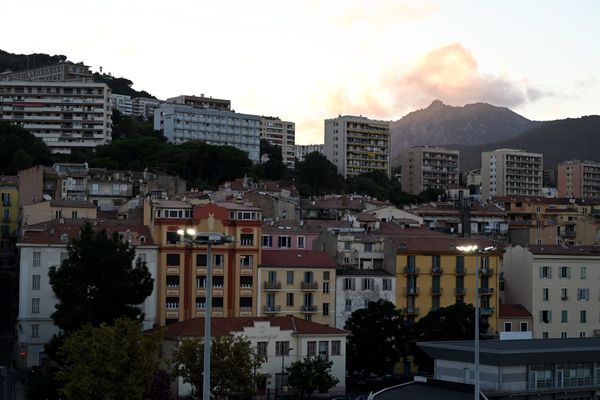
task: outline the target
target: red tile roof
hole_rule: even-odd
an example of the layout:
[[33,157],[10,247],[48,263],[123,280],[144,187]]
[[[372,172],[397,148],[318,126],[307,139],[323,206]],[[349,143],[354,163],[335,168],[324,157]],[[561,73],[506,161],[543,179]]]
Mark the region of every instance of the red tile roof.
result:
[[593,255],[597,256],[600,255],[600,246],[573,246],[551,245],[529,245],[529,251],[533,254],[565,255]]
[[357,220],[360,222],[377,222],[378,220],[375,216],[371,214],[366,212],[362,212],[357,215]]
[[296,267],[300,268],[304,267],[317,268],[336,268],[336,263],[333,258],[328,255],[325,251],[309,250],[263,250],[261,253],[261,267]]
[[514,317],[527,317],[531,318],[532,314],[521,304],[501,304],[499,311],[499,317],[503,318]]
[[[278,326],[281,330],[291,331],[297,334],[346,335],[345,331],[332,327],[301,319],[291,316],[283,316],[279,317],[237,317],[215,318],[211,318],[211,331],[213,336],[221,336],[229,334],[233,332],[243,332],[245,327],[253,327],[255,322],[268,321],[272,327]],[[173,323],[166,326],[165,335],[166,338],[180,338],[204,336],[204,318],[200,317],[184,321]]]

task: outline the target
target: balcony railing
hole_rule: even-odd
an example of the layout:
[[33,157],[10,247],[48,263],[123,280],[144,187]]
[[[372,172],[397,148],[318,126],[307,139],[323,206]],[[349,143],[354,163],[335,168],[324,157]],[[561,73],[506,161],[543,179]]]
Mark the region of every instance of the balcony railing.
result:
[[431,271],[433,275],[437,275],[442,273],[443,271],[443,269],[441,267],[437,266],[433,267],[432,266],[432,271]]
[[466,271],[465,273],[465,267],[463,266],[459,267],[456,267],[455,273],[457,274],[455,275],[465,275]]
[[494,290],[493,288],[480,288],[479,291],[480,295],[489,295],[493,294]]
[[265,290],[280,290],[281,288],[281,282],[279,281],[265,281],[264,284]]
[[317,312],[317,306],[315,305],[302,305],[301,307],[301,311],[305,313],[312,313]]
[[419,314],[419,309],[418,307],[410,306],[411,307],[407,307],[403,308],[403,310],[404,314],[409,315],[415,315]]
[[318,288],[318,284],[316,281],[312,282],[301,281],[301,289],[304,290],[317,290]]
[[458,296],[464,296],[466,293],[466,288],[462,287],[459,287],[455,288],[455,294]]
[[404,290],[404,294],[407,295],[418,295],[420,291],[421,290],[417,287],[405,287]]
[[441,287],[432,287],[431,290],[431,295],[438,296],[442,294],[443,290],[443,288]]
[[485,316],[489,316],[493,314],[494,310],[494,308],[490,307],[481,307],[480,310],[480,314]]
[[409,274],[409,275],[413,274],[417,274],[421,271],[420,270],[418,267],[413,266],[405,266],[404,271],[405,274]]
[[265,305],[263,308],[264,313],[279,313],[281,310],[281,306],[279,305]]
[[494,271],[492,268],[485,267],[481,269],[480,272],[482,276],[488,276],[493,275]]

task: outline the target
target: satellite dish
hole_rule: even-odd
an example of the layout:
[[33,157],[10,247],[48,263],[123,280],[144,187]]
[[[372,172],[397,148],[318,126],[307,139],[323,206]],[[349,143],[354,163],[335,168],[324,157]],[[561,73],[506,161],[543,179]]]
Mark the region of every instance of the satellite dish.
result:
[[43,194],[43,200],[48,201],[52,200],[52,197],[51,196],[47,194]]

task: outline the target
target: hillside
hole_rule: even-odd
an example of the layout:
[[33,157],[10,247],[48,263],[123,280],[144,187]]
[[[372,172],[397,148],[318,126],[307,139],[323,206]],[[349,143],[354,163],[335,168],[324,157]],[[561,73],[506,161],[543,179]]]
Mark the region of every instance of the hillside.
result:
[[460,166],[463,171],[481,167],[481,152],[502,148],[510,148],[542,153],[544,157],[544,169],[554,169],[560,162],[575,159],[600,161],[600,120],[600,116],[595,115],[572,119],[572,118],[547,122],[539,126],[529,130],[517,136],[497,143],[479,146],[448,146],[448,147],[460,150]]
[[480,145],[498,142],[518,135],[540,124],[540,122],[530,120],[504,107],[498,107],[484,103],[468,104],[462,107],[449,106],[436,99],[429,107],[412,112],[391,124],[392,140],[392,160],[395,160],[403,148],[419,145],[438,145],[442,146],[455,145]]

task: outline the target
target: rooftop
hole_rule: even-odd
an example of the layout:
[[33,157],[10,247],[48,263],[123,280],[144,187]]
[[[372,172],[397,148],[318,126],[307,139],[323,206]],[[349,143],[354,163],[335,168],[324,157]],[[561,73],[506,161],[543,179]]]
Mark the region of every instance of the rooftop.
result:
[[308,268],[336,268],[336,261],[324,251],[308,250],[262,250],[261,267],[269,267]]
[[532,315],[522,304],[501,304],[499,308],[499,318],[522,317],[527,317],[531,319]]
[[[436,400],[440,399],[451,400],[472,400],[474,396],[474,386],[468,384],[425,378],[415,378],[415,381],[406,383],[383,389],[373,395],[373,400],[411,400],[415,399],[424,400]],[[486,398],[482,396],[479,398]]]
[[528,247],[530,252],[533,254],[546,255],[581,255],[600,256],[600,246],[574,246],[552,245],[529,245]]

